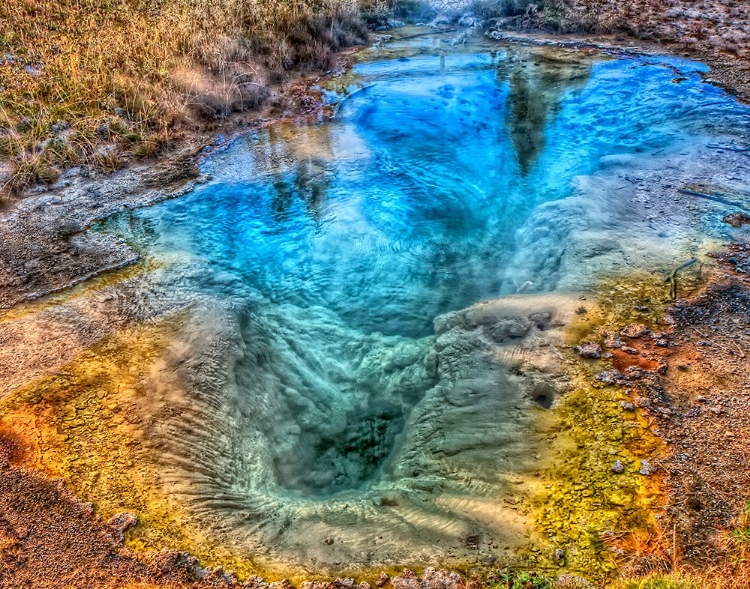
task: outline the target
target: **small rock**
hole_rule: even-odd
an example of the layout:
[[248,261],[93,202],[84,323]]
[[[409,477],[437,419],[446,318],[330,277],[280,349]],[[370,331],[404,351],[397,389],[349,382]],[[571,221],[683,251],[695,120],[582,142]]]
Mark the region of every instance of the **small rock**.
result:
[[59,133],[69,129],[70,125],[66,121],[58,120],[49,127],[53,133]]
[[377,588],[378,587],[382,587],[386,585],[389,581],[390,578],[388,574],[382,571],[376,583]]
[[555,560],[559,561],[563,561],[565,558],[565,554],[564,550],[560,549],[556,549],[554,553],[554,556]]
[[615,461],[615,462],[611,467],[610,469],[612,473],[616,474],[620,474],[624,473],[625,469],[625,468],[621,461],[619,459]]
[[628,411],[630,412],[635,411],[635,406],[631,403],[627,401],[621,401],[620,400],[619,405],[624,411]]
[[459,26],[470,28],[482,28],[482,21],[479,19],[471,15],[465,15],[460,18],[458,22]]
[[604,339],[605,347],[611,349],[616,348],[620,348],[625,344],[619,338],[618,334],[614,331],[602,330],[602,336]]
[[750,224],[750,215],[743,212],[736,212],[734,213],[728,214],[723,218],[723,222],[728,224],[734,228],[739,228],[743,225]]
[[332,545],[334,543],[334,539],[330,537],[324,539],[324,544],[328,545]]
[[624,336],[633,339],[641,338],[649,334],[650,332],[648,328],[644,324],[634,323],[625,327],[620,333]]
[[621,349],[625,352],[632,355],[636,355],[640,352],[636,349],[631,347],[625,346],[624,345]]
[[613,385],[623,380],[623,375],[619,371],[615,370],[609,370],[596,374],[595,379],[605,384],[609,385]]
[[641,465],[638,473],[645,476],[649,476],[655,472],[655,469],[648,460],[642,460]]
[[635,309],[636,311],[644,313],[650,312],[650,308],[646,306],[636,306]]
[[661,347],[668,347],[668,341],[665,339],[658,339],[656,342],[656,346]]
[[115,530],[118,542],[124,542],[124,532],[137,525],[139,520],[136,514],[125,512],[113,516],[106,524]]
[[602,353],[602,349],[600,345],[592,342],[588,342],[577,346],[574,349],[582,358],[597,359],[601,358]]

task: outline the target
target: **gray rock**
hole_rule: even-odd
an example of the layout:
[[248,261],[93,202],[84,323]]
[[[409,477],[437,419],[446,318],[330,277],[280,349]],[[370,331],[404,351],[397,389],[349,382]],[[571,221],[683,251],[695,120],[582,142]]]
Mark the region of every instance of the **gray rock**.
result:
[[656,471],[655,467],[647,460],[642,460],[641,465],[639,470],[639,474],[646,476],[650,476],[652,474]]
[[622,336],[633,339],[641,338],[646,336],[651,332],[644,324],[634,323],[627,326],[620,332]]
[[603,383],[608,385],[612,385],[620,383],[624,381],[624,377],[619,371],[615,370],[609,370],[596,374],[595,379]]
[[612,473],[616,474],[620,474],[624,473],[625,469],[625,468],[621,461],[619,459],[615,461],[615,462],[611,467],[610,469]]
[[465,15],[460,18],[458,22],[459,26],[470,28],[481,28],[483,23],[482,20],[472,15]]
[[602,353],[602,349],[600,345],[592,342],[587,342],[589,343],[584,343],[577,346],[573,349],[582,357],[592,359],[597,359],[601,358]]

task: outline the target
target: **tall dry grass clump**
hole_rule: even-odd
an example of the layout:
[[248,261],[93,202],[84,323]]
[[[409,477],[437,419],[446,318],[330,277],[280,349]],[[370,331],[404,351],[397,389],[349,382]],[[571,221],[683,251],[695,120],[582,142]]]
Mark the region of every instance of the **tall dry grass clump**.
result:
[[34,183],[52,181],[61,167],[86,161],[104,169],[120,166],[124,155],[151,156],[170,143],[176,128],[199,123],[260,104],[269,94],[269,86],[281,80],[288,71],[327,69],[336,49],[364,41],[368,32],[358,17],[360,0],[7,0],[0,4],[0,156],[11,160],[17,172],[9,186],[15,193]]

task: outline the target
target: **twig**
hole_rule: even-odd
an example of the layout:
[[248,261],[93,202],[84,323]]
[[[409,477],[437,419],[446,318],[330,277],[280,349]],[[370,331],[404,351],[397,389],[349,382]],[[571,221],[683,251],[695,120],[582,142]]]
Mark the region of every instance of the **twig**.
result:
[[682,194],[703,198],[709,200],[723,204],[728,206],[732,206],[743,210],[748,211],[747,207],[740,203],[735,201],[728,200],[716,195],[707,194],[687,189],[679,189],[678,192]]
[[347,95],[346,95],[335,105],[333,115],[332,113],[331,119],[335,119],[340,109],[344,102],[345,102],[354,96],[376,85],[378,83],[375,83],[365,86],[359,88]]
[[665,280],[665,282],[670,282],[670,295],[673,301],[677,299],[677,276],[678,272],[698,262],[697,258],[691,258],[691,259],[677,267],[673,270]]
[[[695,327],[691,326],[690,328],[700,335],[702,338],[713,346],[721,350],[727,351],[730,353],[735,353],[731,350],[727,350],[727,348],[717,343]],[[736,348],[741,358],[744,359],[746,356],[742,349],[736,341],[732,341]]]

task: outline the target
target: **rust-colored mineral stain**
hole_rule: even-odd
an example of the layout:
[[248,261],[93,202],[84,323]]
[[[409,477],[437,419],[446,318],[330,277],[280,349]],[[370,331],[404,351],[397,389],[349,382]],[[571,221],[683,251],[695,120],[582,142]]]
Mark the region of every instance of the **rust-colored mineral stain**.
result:
[[623,373],[632,367],[636,367],[646,371],[658,371],[660,367],[664,365],[662,359],[656,354],[654,346],[643,342],[628,342],[628,346],[629,350],[617,349],[609,350],[612,354],[611,362],[614,368]]

